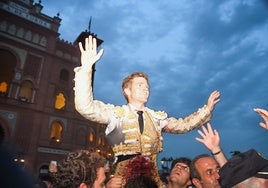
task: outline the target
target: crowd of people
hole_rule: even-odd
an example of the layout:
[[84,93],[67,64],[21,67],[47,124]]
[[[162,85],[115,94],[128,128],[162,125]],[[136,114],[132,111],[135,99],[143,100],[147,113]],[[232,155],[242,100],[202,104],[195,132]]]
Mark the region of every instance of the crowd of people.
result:
[[[79,150],[70,152],[65,159],[56,163],[51,163],[49,170],[49,181],[42,181],[43,187],[58,188],[188,188],[192,187],[199,188],[263,188],[268,187],[268,160],[263,157],[260,153],[253,149],[238,154],[229,159],[225,155],[220,145],[220,135],[217,130],[213,129],[209,122],[216,104],[220,101],[220,91],[214,91],[208,96],[207,104],[200,108],[195,112],[184,118],[169,117],[167,113],[163,111],[156,111],[147,107],[146,105],[149,95],[149,81],[147,75],[142,72],[136,72],[131,74],[124,79],[122,83],[122,92],[128,104],[120,106],[108,104],[93,98],[92,85],[92,67],[101,57],[104,51],[103,49],[97,50],[97,43],[95,38],[90,36],[85,39],[85,44],[79,43],[79,47],[81,54],[81,66],[75,68],[75,85],[74,89],[75,95],[75,106],[77,111],[88,120],[107,125],[105,132],[107,140],[112,147],[115,158],[114,165],[116,166],[115,171],[112,177],[108,176],[110,168],[109,164],[105,158],[98,153],[92,152],[88,150]],[[205,145],[211,154],[201,154],[190,159],[182,156],[174,160],[171,165],[170,173],[165,180],[161,179],[158,172],[157,157],[158,153],[162,151],[162,132],[171,133],[186,133],[196,129],[200,136],[195,140]],[[262,117],[263,121],[258,124],[263,128],[268,130],[268,111],[258,108],[253,109]],[[41,182],[36,187],[41,187]]]
[[[149,88],[149,81],[147,75],[142,72],[136,72],[131,74],[124,79],[122,83],[122,92],[126,100],[127,104],[122,106],[118,106],[100,101],[93,98],[92,85],[92,67],[101,57],[104,51],[103,49],[98,50],[95,37],[89,36],[85,41],[84,46],[79,42],[79,47],[81,54],[81,66],[75,68],[75,85],[74,89],[75,93],[75,106],[77,111],[88,120],[108,125],[105,132],[107,139],[111,144],[116,160],[116,168],[114,177],[121,178],[122,187],[126,186],[128,181],[127,175],[129,167],[134,159],[140,156],[145,157],[151,162],[151,170],[142,170],[151,173],[145,173],[156,183],[158,187],[187,187],[191,186],[198,187],[225,187],[236,186],[246,179],[242,178],[238,181],[232,181],[237,176],[226,176],[232,172],[240,177],[239,172],[233,168],[238,157],[245,159],[240,155],[247,155],[247,152],[237,155],[236,158],[228,160],[225,156],[220,146],[220,138],[217,130],[213,130],[209,122],[212,112],[216,105],[220,100],[220,91],[215,91],[210,94],[207,104],[202,107],[192,114],[184,118],[169,117],[167,113],[163,111],[156,111],[151,109],[146,106],[147,101],[150,93]],[[211,155],[203,154],[197,156],[192,160],[182,157],[175,161],[170,174],[164,183],[159,176],[156,162],[157,154],[162,151],[162,132],[173,133],[186,133],[201,126],[203,127],[198,131],[201,137],[195,139],[202,143],[211,151]],[[268,115],[266,110],[258,108],[253,110],[260,115],[265,121],[260,123],[263,128],[268,129]],[[268,177],[262,174],[265,181]],[[236,184],[230,184],[230,182],[236,182]],[[203,126],[206,122],[208,126]],[[141,176],[145,176],[145,174],[140,174]],[[252,150],[256,153],[258,151]]]
[[[263,157],[260,153],[253,149],[238,154],[229,159],[226,158],[220,144],[220,136],[217,130],[213,129],[209,122],[201,127],[198,131],[200,138],[196,138],[197,141],[203,143],[212,154],[200,154],[192,159],[185,157],[181,157],[177,158],[172,161],[170,174],[165,182],[160,187],[173,188],[257,188],[266,188],[268,185],[268,160]],[[126,167],[126,172],[125,176],[115,176],[111,178],[105,176],[109,169],[106,159],[101,156],[97,153],[91,152],[87,150],[80,150],[69,153],[64,160],[60,161],[57,165],[50,165],[50,170],[51,181],[54,188],[68,187],[73,188],[160,188],[155,180],[153,172],[151,170],[153,163],[148,156],[138,155],[130,159],[129,163]],[[259,124],[264,128],[268,130],[268,111],[261,109],[254,109],[265,120]]]

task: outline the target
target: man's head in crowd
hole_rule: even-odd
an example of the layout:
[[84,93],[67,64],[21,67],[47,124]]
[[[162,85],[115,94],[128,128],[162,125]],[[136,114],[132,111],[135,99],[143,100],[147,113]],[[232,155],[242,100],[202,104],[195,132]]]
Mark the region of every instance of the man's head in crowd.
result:
[[87,150],[77,150],[79,151],[69,153],[66,158],[58,163],[54,172],[51,172],[52,182],[54,187],[61,188],[71,187],[76,188],[80,187],[83,188],[100,188],[105,187],[104,183],[106,179],[105,172],[106,159],[101,156],[97,153],[93,153]]
[[182,157],[174,160],[171,165],[171,171],[168,179],[168,187],[172,188],[173,187],[178,187],[183,188],[187,187],[193,183],[191,183],[190,174],[190,168],[191,160],[188,158]]
[[209,155],[205,154],[202,154],[193,159],[191,163],[190,170],[192,182],[197,188],[220,188],[219,179],[220,178],[219,174],[219,170],[220,168],[218,164],[214,158]]

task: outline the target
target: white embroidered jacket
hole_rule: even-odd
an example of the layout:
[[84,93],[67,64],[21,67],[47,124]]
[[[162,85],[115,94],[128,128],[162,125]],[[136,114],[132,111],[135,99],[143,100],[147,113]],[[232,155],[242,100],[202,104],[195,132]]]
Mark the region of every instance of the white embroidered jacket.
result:
[[176,133],[185,133],[205,123],[211,119],[211,113],[206,105],[198,110],[198,111],[184,118],[180,118],[168,117],[167,113],[163,111],[156,111],[146,108],[144,115],[144,123],[145,121],[144,131],[142,135],[139,132],[137,117],[137,114],[131,109],[129,105],[117,106],[110,104],[103,103],[102,101],[94,100],[92,90],[91,81],[92,71],[85,71],[80,67],[74,68],[75,74],[75,85],[74,89],[75,93],[75,105],[76,109],[82,116],[91,121],[107,125],[105,133],[109,136],[112,131],[116,129],[122,130],[123,138],[120,143],[112,143],[112,145],[115,156],[140,153],[144,155],[148,155],[155,154],[162,151],[162,139],[161,132]]

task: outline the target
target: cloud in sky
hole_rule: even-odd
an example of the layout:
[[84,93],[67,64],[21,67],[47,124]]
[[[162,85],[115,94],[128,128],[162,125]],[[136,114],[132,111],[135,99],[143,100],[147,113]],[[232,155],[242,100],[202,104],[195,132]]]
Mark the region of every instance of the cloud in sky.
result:
[[[105,0],[92,1],[80,0],[74,1],[70,0],[56,1],[43,0],[44,7],[42,11],[50,16],[54,16],[59,12],[62,19],[60,30],[60,38],[73,42],[80,33],[87,29],[90,16],[92,17],[91,31],[104,41],[102,47],[105,51],[101,60],[97,63],[94,88],[96,98],[106,102],[120,105],[126,103],[121,93],[121,81],[128,74],[134,71],[144,71],[149,75],[151,90],[150,100],[147,105],[151,108],[166,111],[170,116],[183,117],[195,111],[206,103],[210,92],[218,89],[221,93],[221,100],[213,112],[212,126],[218,130],[221,136],[222,146],[228,157],[230,151],[238,150],[244,151],[250,148],[255,148],[268,157],[268,133],[257,124],[262,120],[253,110],[254,106],[268,109],[268,86],[267,82],[268,62],[268,7],[266,1],[252,0],[204,1],[170,0],[165,1]],[[191,157],[209,151],[202,145],[193,139],[198,135],[196,130],[189,133],[181,135],[164,134],[164,151],[159,157],[171,157],[187,156]]]

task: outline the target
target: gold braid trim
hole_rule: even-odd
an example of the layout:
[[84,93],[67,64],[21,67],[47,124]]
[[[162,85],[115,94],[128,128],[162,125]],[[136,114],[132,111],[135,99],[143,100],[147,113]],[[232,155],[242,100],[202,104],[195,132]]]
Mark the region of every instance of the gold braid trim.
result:
[[148,125],[143,134],[144,135],[140,135],[136,114],[134,112],[130,111],[128,106],[124,105],[125,106],[119,106],[115,107],[114,115],[117,117],[124,120],[122,130],[125,135],[125,139],[124,143],[121,143],[112,147],[115,156],[122,155],[128,155],[132,154],[141,153],[148,155],[155,154],[163,150],[162,145],[162,141],[163,139],[161,133],[161,129],[159,125],[159,121],[167,118],[167,114],[162,111],[154,111],[147,108],[147,112],[145,113],[146,123]]
[[120,118],[125,116],[125,110],[123,106],[121,107],[122,106],[117,106],[114,108],[114,112],[117,117],[121,117]]

